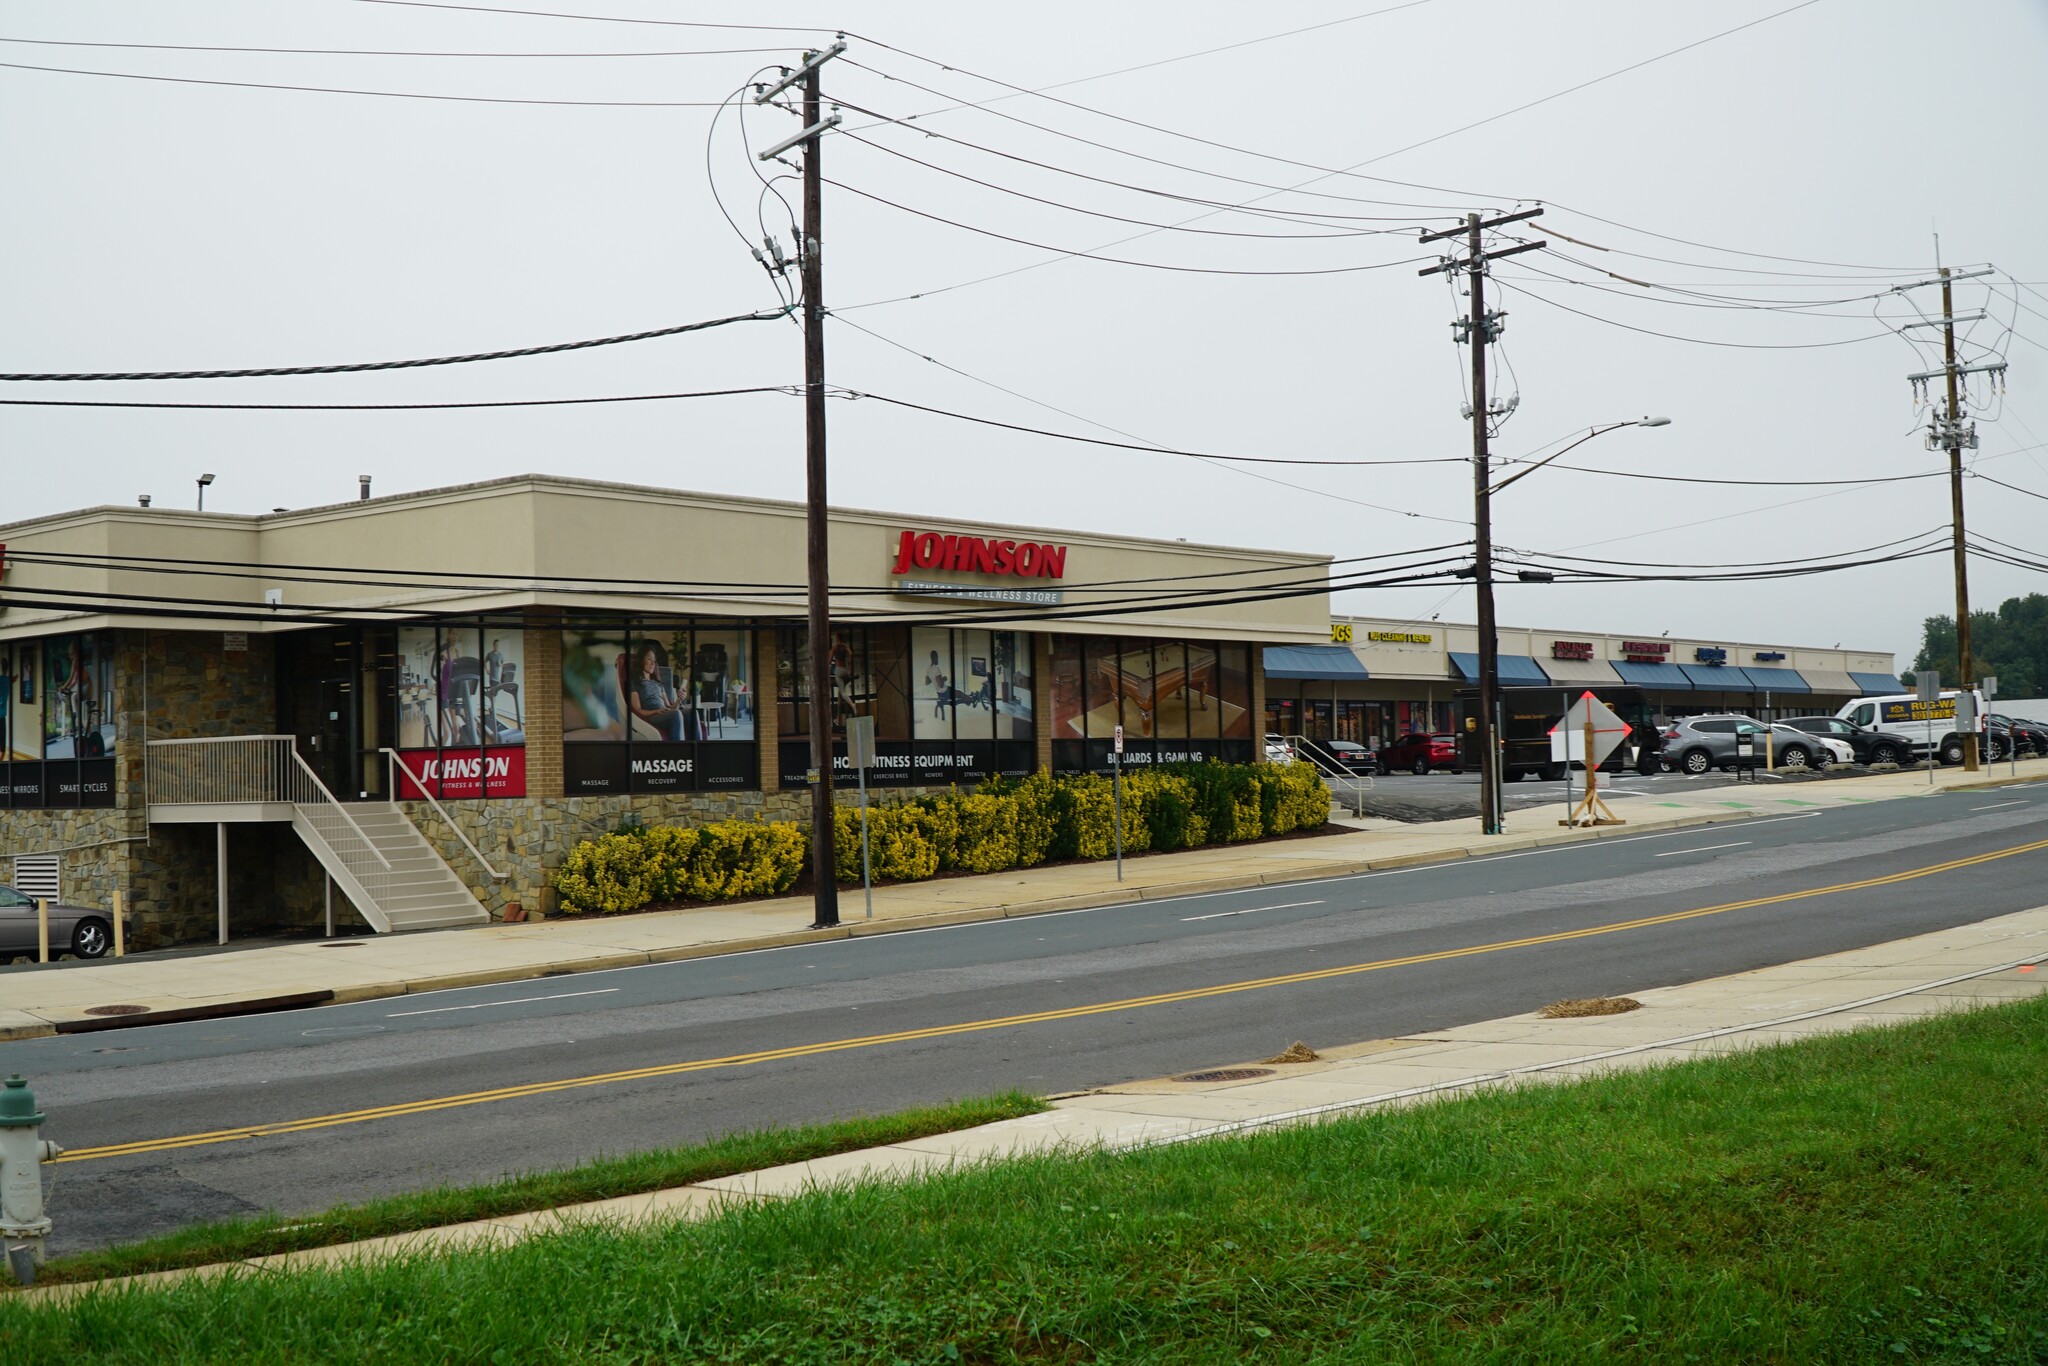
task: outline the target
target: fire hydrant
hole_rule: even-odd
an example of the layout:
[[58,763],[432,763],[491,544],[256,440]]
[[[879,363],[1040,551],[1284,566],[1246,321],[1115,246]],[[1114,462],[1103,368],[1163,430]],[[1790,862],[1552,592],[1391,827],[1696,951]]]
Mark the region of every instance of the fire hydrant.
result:
[[36,1110],[36,1102],[24,1079],[18,1073],[0,1084],[0,1246],[4,1246],[8,1266],[17,1282],[32,1284],[36,1268],[44,1259],[44,1240],[53,1226],[45,1214],[40,1164],[55,1161],[63,1151],[57,1144],[38,1138],[44,1115]]

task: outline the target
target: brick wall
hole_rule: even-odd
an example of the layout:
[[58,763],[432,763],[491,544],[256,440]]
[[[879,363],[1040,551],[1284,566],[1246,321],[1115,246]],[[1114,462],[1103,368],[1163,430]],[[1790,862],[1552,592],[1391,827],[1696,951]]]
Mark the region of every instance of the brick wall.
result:
[[525,667],[522,688],[526,743],[526,789],[529,797],[560,798],[564,791],[563,753],[562,749],[563,715],[561,667],[561,613],[551,610],[534,610],[526,615],[524,638]]

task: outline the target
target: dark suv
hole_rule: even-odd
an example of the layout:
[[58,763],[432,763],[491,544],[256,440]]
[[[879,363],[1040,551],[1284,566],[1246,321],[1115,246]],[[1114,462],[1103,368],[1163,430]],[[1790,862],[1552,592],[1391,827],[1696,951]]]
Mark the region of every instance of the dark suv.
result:
[[1836,716],[1817,716],[1784,718],[1779,724],[1812,734],[1841,741],[1850,746],[1858,764],[1898,764],[1910,762],[1915,751],[1911,738],[1861,727]]

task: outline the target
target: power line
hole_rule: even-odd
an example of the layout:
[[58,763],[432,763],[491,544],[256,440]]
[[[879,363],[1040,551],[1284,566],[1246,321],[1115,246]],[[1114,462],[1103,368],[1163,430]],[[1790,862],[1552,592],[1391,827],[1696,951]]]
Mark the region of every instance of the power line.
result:
[[[1113,264],[1183,273],[1238,276],[1317,276],[1356,273],[1401,265],[1428,258],[1414,257],[1389,262],[1339,267],[1266,270],[1187,266],[1102,255],[1095,251],[1060,248],[984,228],[911,207],[844,183],[827,178],[826,184],[908,214],[959,229],[1033,249],[1057,253],[1062,257],[1078,257]],[[1151,231],[1168,230],[1163,227]]]
[[[837,321],[888,345],[978,384],[1031,404],[1143,444],[1140,449],[1172,449],[1148,441],[1140,435],[1093,419],[1035,398],[943,362],[847,318],[835,310],[831,316]],[[1213,466],[1239,475],[1324,499],[1366,508],[1404,518],[1429,520],[1462,527],[1463,523],[1451,518],[1371,502],[1295,483],[1232,463],[1224,463]]]
[[1857,337],[1810,343],[1753,343],[1725,341],[1685,336],[1637,326],[1574,308],[1538,293],[1524,285],[1518,285],[1499,278],[1500,287],[1577,316],[1633,332],[1686,343],[1733,349],[1778,350],[1818,349],[1853,344],[1894,336],[1889,330]]
[[381,4],[415,8],[567,19],[592,22],[747,31],[803,33],[829,33],[835,31],[831,27],[735,23],[636,18],[465,4],[439,3],[434,0],[356,0],[357,3]]
[[1458,457],[1435,457],[1351,460],[1242,456],[1185,450],[1148,444],[1114,441],[1071,433],[1064,433],[955,412],[869,392],[839,387],[840,396],[855,399],[866,399],[960,421],[1059,440],[1129,450],[1199,459],[1251,464],[1344,467],[1463,463]]
[[[994,191],[1065,211],[1115,222],[1166,231],[1177,231],[1200,235],[1271,240],[1296,240],[1352,238],[1382,234],[1391,230],[1344,228],[1308,233],[1263,233],[1193,227],[1186,224],[1165,224],[1117,215],[1031,194],[1027,192],[981,179],[953,169],[920,159],[852,133],[841,135],[861,144],[924,168]],[[1302,223],[1302,219],[1284,219],[1281,214],[1231,207],[1229,211]],[[1192,203],[1205,203],[1180,196],[1167,196]],[[1105,184],[1111,183],[1092,176],[1081,176]]]
[[57,40],[0,36],[0,43],[105,49],[280,55],[330,55],[394,57],[515,59],[660,58],[786,53],[786,48],[736,48],[679,50],[513,52],[499,51],[461,51],[275,47]]
[[319,86],[289,83],[257,82],[61,67],[0,61],[0,68],[101,78],[218,87],[453,102],[507,105],[641,108],[712,108],[716,101],[647,101],[527,98],[474,96],[439,93]]
[[798,394],[798,386],[783,385],[742,387],[717,390],[539,399],[387,403],[276,403],[37,399],[0,398],[0,406],[35,406],[81,408],[285,411],[408,411],[567,406],[676,400],[765,393]]
[[501,351],[405,360],[316,366],[144,372],[0,373],[0,381],[139,381],[293,376],[394,370],[518,358],[624,344],[700,331],[740,322],[778,320],[791,312],[786,308],[718,318],[628,334]]

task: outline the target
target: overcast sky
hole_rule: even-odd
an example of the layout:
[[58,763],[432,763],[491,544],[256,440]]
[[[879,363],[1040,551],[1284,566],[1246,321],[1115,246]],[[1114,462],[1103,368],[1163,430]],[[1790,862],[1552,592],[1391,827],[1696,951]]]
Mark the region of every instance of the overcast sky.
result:
[[[1890,0],[1665,5],[1437,0],[1265,7],[1210,3],[668,5],[605,0],[603,15],[850,29],[826,92],[895,119],[1026,89],[1060,88],[917,119],[935,138],[852,111],[824,152],[827,291],[833,383],[1008,422],[1223,453],[1347,460],[1468,457],[1456,299],[1442,277],[1418,278],[1417,224],[1544,201],[1553,247],[1496,266],[1508,320],[1500,392],[1520,394],[1494,451],[1523,457],[1597,423],[1662,414],[1672,426],[1613,431],[1564,458],[1598,468],[1733,479],[1853,479],[1934,471],[1906,375],[1939,363],[1932,330],[1894,330],[1939,306],[1938,290],[1886,293],[1944,263],[2001,272],[1957,287],[1973,360],[2010,358],[2010,393],[1982,408],[1982,472],[2048,494],[2048,260],[2035,144],[2048,119],[2048,4],[2000,0],[1937,9]],[[279,4],[95,2],[7,9],[0,36],[14,40],[479,53],[703,53],[565,58],[227,53],[0,42],[0,62],[200,79],[527,100],[680,102],[681,107],[498,103],[230,87],[0,68],[7,212],[0,224],[0,370],[34,373],[282,366],[468,353],[628,332],[777,305],[772,285],[720,212],[758,240],[756,150],[796,129],[781,111],[725,112],[706,151],[712,107],[811,36],[340,0]],[[421,414],[0,410],[8,520],[149,494],[189,507],[200,471],[217,473],[208,506],[250,512],[350,498],[363,472],[381,494],[535,470],[793,499],[802,496],[802,403],[772,394],[652,403]],[[1365,556],[1468,537],[1469,465],[1257,470],[1049,441],[858,400],[831,405],[833,501],[902,512]],[[1521,550],[1691,564],[1829,556],[1932,531],[1948,522],[1945,481],[1777,488],[1661,483],[1544,469],[1499,498],[1496,539]],[[631,394],[800,382],[800,333],[780,321],[567,355],[386,374],[145,384],[8,384],[0,397],[308,402],[406,402]],[[1505,587],[1502,623],[1894,649],[1909,663],[1923,617],[1954,606],[1946,557],[1781,583]],[[1971,529],[2024,548],[2041,545],[2042,500],[1972,479]],[[1427,586],[1346,594],[1340,610],[1470,620],[1470,589]],[[2042,586],[2032,572],[1974,562],[1978,606]],[[917,217],[908,208],[1041,245],[1195,269],[1171,271],[1073,257]],[[1753,20],[1764,22],[1572,92],[1572,88]],[[765,221],[790,250],[789,213],[769,198]],[[1262,215],[1205,210],[1256,199]]]

